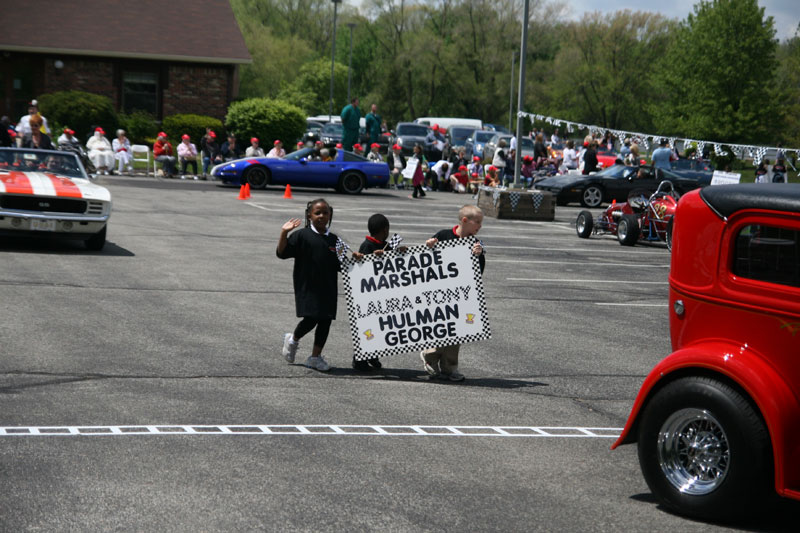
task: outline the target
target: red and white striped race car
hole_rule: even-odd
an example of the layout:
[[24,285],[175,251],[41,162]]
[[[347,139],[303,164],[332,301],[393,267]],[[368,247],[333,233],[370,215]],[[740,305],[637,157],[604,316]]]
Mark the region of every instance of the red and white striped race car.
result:
[[44,237],[84,241],[89,250],[99,250],[103,248],[106,238],[106,228],[112,207],[110,191],[89,179],[77,155],[72,152],[9,148],[0,148],[0,235],[37,238]]

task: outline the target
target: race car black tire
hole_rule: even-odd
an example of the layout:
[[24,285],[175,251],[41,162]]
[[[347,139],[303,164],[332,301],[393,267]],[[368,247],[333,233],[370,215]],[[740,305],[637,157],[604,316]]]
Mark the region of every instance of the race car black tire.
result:
[[243,175],[244,181],[249,184],[252,189],[263,189],[271,183],[271,175],[270,170],[265,167],[258,165],[254,165],[245,170]]
[[638,240],[639,236],[639,230],[638,219],[635,215],[625,214],[619,220],[617,228],[617,236],[621,245],[628,246],[634,246]]
[[358,172],[349,171],[343,174],[339,180],[338,189],[340,192],[353,195],[358,194],[364,189],[364,177]]
[[589,185],[581,194],[581,205],[585,207],[594,208],[598,207],[603,203],[604,190],[598,185]]
[[668,250],[671,251],[673,243],[672,242],[673,229],[674,216],[668,221],[666,229],[665,240]]
[[105,244],[106,240],[106,228],[108,227],[103,227],[103,229],[88,239],[84,241],[85,246],[88,250],[97,251],[102,250]]
[[667,507],[687,516],[715,520],[736,518],[762,511],[776,500],[773,484],[773,461],[769,435],[763,421],[751,402],[738,390],[712,377],[704,376],[689,376],[669,383],[649,398],[638,420],[638,456],[644,478],[656,498]]
[[592,233],[593,227],[593,219],[592,215],[589,211],[583,210],[579,214],[576,220],[575,226],[578,237],[586,239],[589,238]]

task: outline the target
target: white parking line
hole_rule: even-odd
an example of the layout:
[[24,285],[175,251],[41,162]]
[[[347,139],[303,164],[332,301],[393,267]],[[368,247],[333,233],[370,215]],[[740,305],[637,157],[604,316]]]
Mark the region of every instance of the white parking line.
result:
[[561,438],[618,438],[623,428],[581,427],[519,426],[385,425],[272,425],[254,424],[250,425],[135,425],[109,426],[64,426],[0,427],[0,437],[122,436],[158,435],[162,436],[189,435],[285,435],[308,436],[317,435],[340,436],[408,436],[423,437],[427,436],[446,437],[538,437]]
[[663,285],[667,285],[667,282],[649,281],[612,280],[586,279],[563,279],[541,278],[506,278],[507,281],[523,281],[540,282],[563,283],[587,283],[610,284],[620,283],[629,284]]
[[629,268],[669,268],[669,265],[654,265],[631,263],[609,263],[590,261],[558,261],[536,260],[506,259],[496,259],[492,258],[491,263],[525,263],[544,264],[567,265],[578,265],[601,266],[605,267],[614,266],[619,266]]

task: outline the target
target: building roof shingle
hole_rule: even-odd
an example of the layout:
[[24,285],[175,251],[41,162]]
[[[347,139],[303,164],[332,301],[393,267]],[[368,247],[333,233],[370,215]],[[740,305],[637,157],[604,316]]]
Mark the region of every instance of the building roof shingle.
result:
[[3,30],[0,34],[0,50],[84,55],[217,63],[250,63],[251,58],[228,0],[134,0],[130,2],[116,2],[107,0],[0,0],[0,11],[3,21]]

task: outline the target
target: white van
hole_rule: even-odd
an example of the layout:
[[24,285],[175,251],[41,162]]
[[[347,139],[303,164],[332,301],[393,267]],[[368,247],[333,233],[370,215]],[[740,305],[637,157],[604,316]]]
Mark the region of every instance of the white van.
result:
[[475,129],[483,129],[483,122],[478,119],[447,117],[422,117],[415,119],[415,122],[429,126],[436,124],[441,128],[447,129],[451,126],[464,126],[471,127]]

